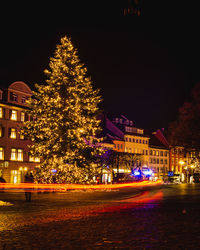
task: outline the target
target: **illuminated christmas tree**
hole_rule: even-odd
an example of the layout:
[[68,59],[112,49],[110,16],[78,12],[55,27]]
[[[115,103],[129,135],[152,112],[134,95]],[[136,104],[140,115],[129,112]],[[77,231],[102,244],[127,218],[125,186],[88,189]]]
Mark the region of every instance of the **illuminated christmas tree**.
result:
[[30,156],[41,158],[41,163],[35,174],[36,180],[45,183],[50,183],[54,181],[61,183],[63,182],[70,183],[89,183],[94,175],[98,174],[99,170],[95,164],[97,156],[101,154],[102,149],[99,146],[99,141],[96,137],[100,129],[99,125],[100,121],[95,118],[99,112],[98,105],[101,101],[99,94],[99,90],[93,90],[91,79],[87,75],[87,69],[80,61],[78,57],[77,52],[69,38],[63,37],[60,43],[56,48],[54,57],[50,59],[49,69],[44,71],[47,77],[46,84],[42,85],[35,84],[36,90],[34,96],[28,102],[30,109],[29,114],[32,119],[25,123],[24,131],[24,135],[32,140],[34,144],[30,148]]

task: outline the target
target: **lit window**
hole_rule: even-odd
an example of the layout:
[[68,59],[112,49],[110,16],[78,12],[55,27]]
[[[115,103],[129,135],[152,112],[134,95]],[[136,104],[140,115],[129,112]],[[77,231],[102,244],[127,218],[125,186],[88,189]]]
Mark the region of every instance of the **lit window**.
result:
[[19,161],[23,161],[23,150],[22,149],[18,149],[17,154],[17,160]]
[[24,135],[20,133],[20,139],[23,140],[24,140]]
[[23,123],[25,120],[25,113],[23,112],[21,112],[21,119],[20,119]]
[[4,108],[0,107],[0,118],[3,118],[3,109]]
[[0,125],[0,139],[3,135],[3,129]]
[[40,162],[40,158],[38,157],[29,156],[29,161],[32,162]]
[[40,158],[39,157],[35,157],[35,162],[40,162]]
[[16,139],[16,133],[17,135],[16,130],[15,128],[11,128],[10,131],[10,138],[12,139]]
[[14,148],[12,148],[11,151],[11,160],[17,160],[17,150]]
[[13,110],[11,112],[11,118],[9,119],[13,120],[17,120],[17,111]]
[[4,160],[4,148],[2,147],[0,147],[0,160]]

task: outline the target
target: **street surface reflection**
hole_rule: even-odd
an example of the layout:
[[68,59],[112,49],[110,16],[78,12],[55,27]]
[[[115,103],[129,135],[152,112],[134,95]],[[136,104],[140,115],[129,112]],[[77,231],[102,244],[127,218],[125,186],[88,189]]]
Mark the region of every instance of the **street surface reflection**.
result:
[[11,202],[14,206],[4,207],[0,207],[0,246],[5,249],[98,249],[144,249],[148,248],[152,249],[197,249],[200,245],[200,221],[199,217],[200,205],[200,185],[168,185],[149,187],[138,190],[131,188],[127,188],[115,190],[99,191],[73,191],[66,193],[49,193],[33,194],[33,201],[29,203],[24,202],[24,193],[0,193],[0,200]]

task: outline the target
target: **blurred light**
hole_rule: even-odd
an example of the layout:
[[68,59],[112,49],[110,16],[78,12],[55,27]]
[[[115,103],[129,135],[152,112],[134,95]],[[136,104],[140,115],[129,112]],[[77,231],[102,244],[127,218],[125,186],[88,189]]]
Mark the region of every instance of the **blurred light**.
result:
[[44,184],[24,183],[17,184],[7,183],[0,183],[0,190],[2,189],[9,192],[11,190],[16,192],[20,191],[24,192],[25,189],[31,189],[32,192],[45,191],[53,191],[66,192],[67,190],[74,189],[78,190],[93,189],[93,190],[98,189],[115,189],[127,187],[147,186],[158,185],[162,184],[162,181],[159,180],[155,182],[149,181],[145,181],[128,183],[110,184],[99,184],[93,185],[85,184]]
[[141,175],[141,171],[135,170],[133,173],[134,176],[138,176]]
[[153,174],[152,170],[148,169],[142,171],[145,176],[151,176]]

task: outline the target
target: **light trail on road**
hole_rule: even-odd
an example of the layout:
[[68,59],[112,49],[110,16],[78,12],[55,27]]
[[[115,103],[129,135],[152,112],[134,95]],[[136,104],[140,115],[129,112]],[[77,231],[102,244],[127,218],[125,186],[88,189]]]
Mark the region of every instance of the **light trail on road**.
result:
[[45,192],[54,191],[65,192],[68,190],[97,190],[116,189],[128,187],[135,187],[153,186],[162,184],[162,181],[159,180],[155,182],[149,181],[145,181],[128,183],[108,184],[98,184],[94,185],[84,184],[45,184],[25,183],[16,184],[8,183],[0,183],[0,190],[7,191],[20,192],[28,191],[33,192],[37,192],[41,191]]

